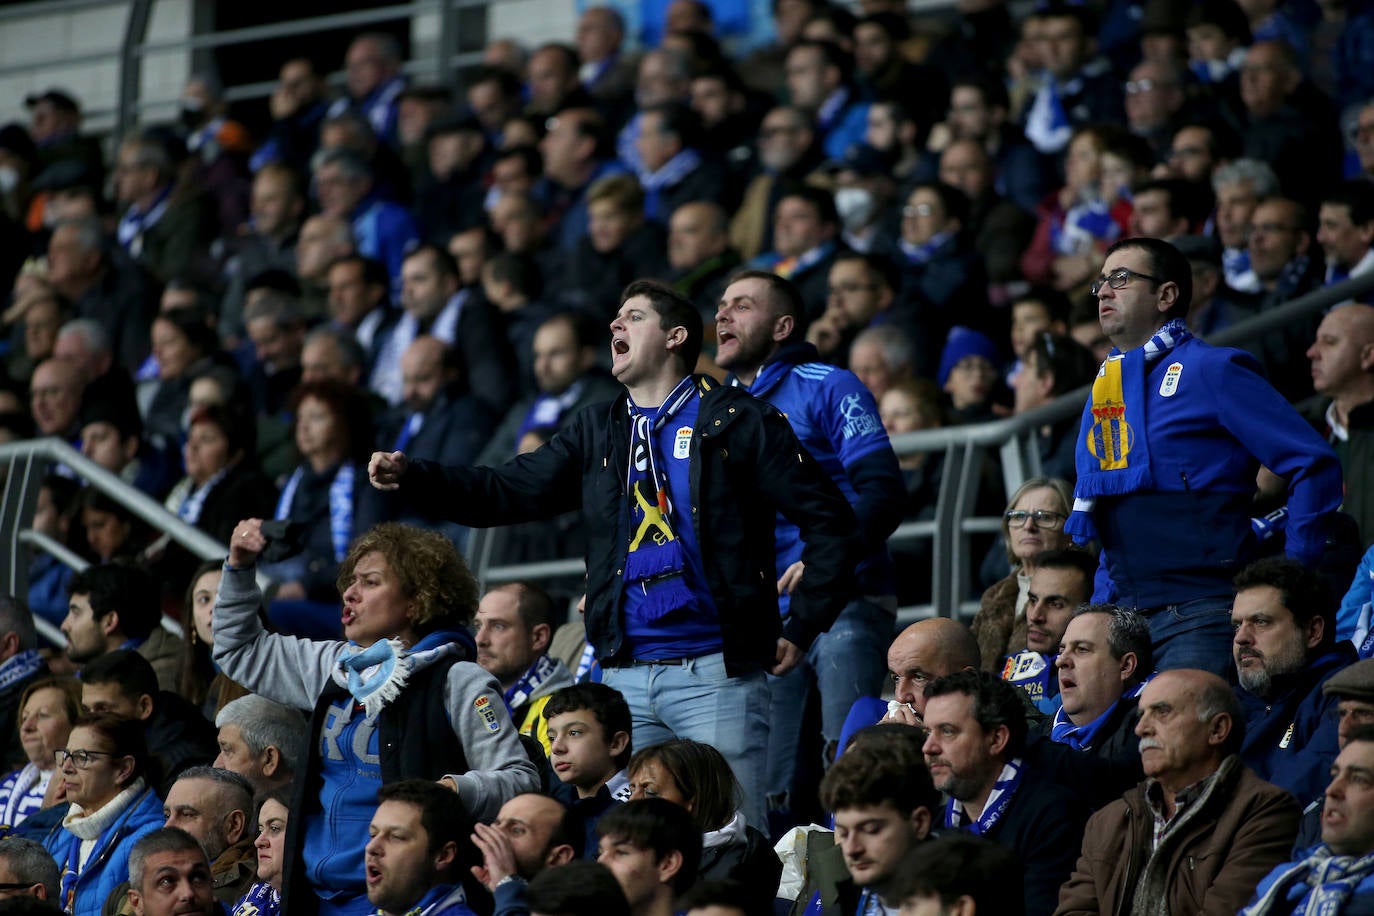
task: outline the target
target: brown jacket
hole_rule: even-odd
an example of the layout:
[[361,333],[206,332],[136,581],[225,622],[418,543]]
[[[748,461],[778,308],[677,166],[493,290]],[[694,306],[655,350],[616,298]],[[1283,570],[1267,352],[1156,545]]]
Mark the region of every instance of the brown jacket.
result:
[[1056,916],[1116,916],[1232,914],[1245,905],[1260,880],[1276,865],[1288,860],[1300,816],[1299,806],[1288,793],[1258,778],[1233,755],[1223,761],[1212,786],[1181,814],[1154,854],[1149,851],[1155,821],[1145,799],[1145,782],[1094,815],[1086,827],[1081,855],[1072,875],[1061,889]]
[[1015,609],[1019,590],[1017,572],[1013,570],[1012,574],[989,587],[982,596],[980,608],[971,624],[971,628],[979,646],[982,670],[1001,676],[1004,657],[1015,647],[1016,652],[1025,648],[1028,626],[1024,615],[1017,621]]

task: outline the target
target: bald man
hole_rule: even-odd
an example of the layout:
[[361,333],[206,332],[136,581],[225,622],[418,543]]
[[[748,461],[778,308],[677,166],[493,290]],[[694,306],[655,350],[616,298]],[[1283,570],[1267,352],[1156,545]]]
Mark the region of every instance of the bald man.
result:
[[1090,818],[1083,839],[1083,855],[1061,892],[1057,914],[1091,914],[1100,912],[1165,913],[1232,913],[1243,907],[1260,879],[1274,866],[1287,860],[1299,817],[1298,805],[1288,793],[1260,779],[1241,763],[1237,753],[1243,739],[1243,714],[1230,686],[1217,675],[1193,669],[1174,669],[1160,673],[1146,685],[1139,702],[1141,716],[1136,728],[1146,780]]
[[385,417],[379,425],[378,448],[406,451],[407,455],[418,454],[426,459],[449,464],[467,464],[473,462],[492,430],[492,421],[482,403],[459,386],[455,352],[438,338],[422,335],[413,341],[401,355],[402,403]]
[[859,698],[852,706],[840,734],[839,747],[843,749],[854,732],[880,721],[922,726],[926,703],[925,686],[935,679],[963,670],[978,670],[981,659],[977,641],[967,626],[949,618],[933,617],[912,624],[899,633],[888,649],[887,664],[894,686],[895,699],[890,703],[874,697]]
[[[1345,481],[1344,511],[1354,516],[1359,526],[1361,545],[1367,550],[1374,542],[1374,305],[1353,303],[1334,308],[1324,317],[1306,354],[1310,361],[1313,386],[1319,396],[1303,405],[1304,416],[1325,435],[1341,462]],[[1338,622],[1337,639],[1349,638],[1353,621]]]

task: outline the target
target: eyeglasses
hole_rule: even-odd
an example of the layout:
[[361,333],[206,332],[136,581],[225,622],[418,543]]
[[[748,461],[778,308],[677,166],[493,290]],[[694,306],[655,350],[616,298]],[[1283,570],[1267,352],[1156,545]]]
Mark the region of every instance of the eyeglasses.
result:
[[1005,513],[1004,518],[1010,528],[1024,528],[1028,521],[1033,519],[1037,527],[1049,530],[1056,530],[1060,528],[1067,517],[1062,513],[1039,509],[1035,510],[1013,510]]
[[62,768],[67,760],[71,760],[77,769],[86,769],[95,757],[113,757],[121,756],[111,752],[104,752],[81,749],[74,751],[63,749],[56,749],[55,754],[56,767]]
[[1173,85],[1165,82],[1148,79],[1139,79],[1126,82],[1124,85],[1125,92],[1129,95],[1134,95],[1150,91],[1157,88],[1163,88],[1168,85]]
[[1165,152],[1165,159],[1182,158],[1199,158],[1208,154],[1207,149],[1200,147],[1183,146],[1171,148]]
[[1105,284],[1114,290],[1122,289],[1133,279],[1141,279],[1150,281],[1157,284],[1165,282],[1162,279],[1134,271],[1128,268],[1122,267],[1114,270],[1105,277],[1101,276],[1090,285],[1090,294],[1096,298]]
[[918,205],[905,206],[902,211],[902,215],[906,218],[914,218],[920,216],[930,217],[935,212],[934,207],[928,204],[920,204]]

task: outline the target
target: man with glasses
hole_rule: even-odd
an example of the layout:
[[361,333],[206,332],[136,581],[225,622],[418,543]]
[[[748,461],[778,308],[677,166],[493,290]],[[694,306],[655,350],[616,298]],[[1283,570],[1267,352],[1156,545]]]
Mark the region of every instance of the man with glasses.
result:
[[1137,609],[1148,617],[1158,669],[1200,668],[1226,677],[1231,668],[1231,577],[1257,553],[1249,512],[1260,464],[1288,482],[1287,555],[1313,565],[1325,547],[1325,518],[1337,509],[1342,499],[1341,472],[1334,453],[1260,374],[1256,360],[1245,352],[1211,347],[1191,335],[1184,322],[1192,297],[1192,275],[1187,259],[1173,246],[1157,239],[1133,238],[1113,244],[1091,289],[1098,300],[1099,321],[1115,348],[1100,369],[1083,414],[1075,462],[1078,474],[1074,510],[1065,528],[1080,544],[1098,538],[1104,551],[1093,600]]

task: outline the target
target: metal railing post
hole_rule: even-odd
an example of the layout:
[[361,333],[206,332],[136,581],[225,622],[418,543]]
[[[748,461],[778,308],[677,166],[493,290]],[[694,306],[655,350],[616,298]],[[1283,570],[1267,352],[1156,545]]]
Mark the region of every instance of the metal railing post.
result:
[[122,136],[134,126],[139,109],[143,55],[142,46],[145,41],[154,0],[132,0],[120,53],[119,70],[119,91],[116,113],[116,136]]

